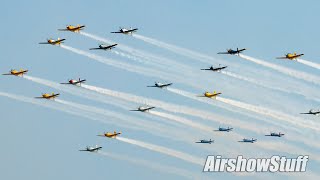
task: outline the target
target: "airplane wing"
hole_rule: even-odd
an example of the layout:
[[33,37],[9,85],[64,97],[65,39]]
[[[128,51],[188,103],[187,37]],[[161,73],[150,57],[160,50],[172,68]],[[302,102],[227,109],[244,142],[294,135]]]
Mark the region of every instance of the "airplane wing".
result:
[[61,39],[54,42],[57,43],[58,43],[63,41],[67,39]]
[[117,31],[115,32],[110,32],[113,33],[122,33],[124,32]]
[[149,87],[159,87],[154,85],[152,86],[146,86]]
[[62,84],[72,84],[70,83],[59,83]]
[[241,52],[247,49],[244,49],[246,48],[238,50],[238,52]]
[[202,70],[212,70],[210,69],[199,69]]
[[6,74],[1,74],[4,75],[14,75],[10,73],[4,73]]
[[57,29],[60,31],[68,31],[68,29]]
[[286,57],[276,57],[276,59],[289,59]]
[[136,28],[134,29],[132,29],[125,32],[128,33],[133,32],[139,30]]
[[103,50],[103,48],[91,48],[88,50]]
[[51,43],[45,42],[41,42],[38,44],[49,44]]
[[172,83],[168,83],[168,84],[161,85],[160,87],[166,87],[172,85]]
[[228,52],[219,52],[216,54],[231,54]]
[[308,112],[306,113],[299,113],[302,114],[314,114],[309,112]]

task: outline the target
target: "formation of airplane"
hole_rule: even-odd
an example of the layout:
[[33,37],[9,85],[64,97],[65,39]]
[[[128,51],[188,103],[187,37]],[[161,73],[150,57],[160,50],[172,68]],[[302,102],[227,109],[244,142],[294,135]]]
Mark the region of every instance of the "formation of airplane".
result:
[[59,83],[62,84],[67,84],[76,85],[80,85],[81,87],[81,83],[83,83],[87,80],[83,79],[81,81],[80,77],[78,80],[72,79],[68,80],[68,82],[66,83]]
[[145,112],[155,108],[156,107],[146,106],[140,106],[136,109],[132,110],[129,111],[136,111]]
[[205,70],[214,71],[215,73],[215,71],[219,72],[224,69],[228,67],[227,66],[223,66],[221,67],[219,63],[219,67],[215,67],[211,66],[210,68],[202,69],[200,70]]
[[233,55],[238,54],[239,55],[242,51],[247,50],[245,48],[241,49],[236,48],[238,49],[235,50],[229,49],[228,48],[226,52],[220,52],[216,54],[228,54]]
[[132,27],[128,28],[130,29],[122,28],[120,26],[119,31],[113,32],[110,33],[117,33],[128,34],[132,34],[132,33],[137,31],[139,29],[137,28],[130,28]]
[[313,109],[309,110],[309,112],[303,113],[299,113],[302,114],[306,114],[315,115],[319,115],[320,114],[320,110],[316,111],[317,110],[311,110]]
[[94,152],[98,152],[101,148],[102,150],[102,147],[97,145],[95,147],[87,146],[86,149],[82,149],[78,151],[81,151]]
[[52,93],[53,94],[45,93],[44,94],[43,93],[41,97],[34,97],[36,98],[49,99],[54,99],[60,95],[58,92],[58,94]]
[[28,72],[28,70],[19,69],[21,70],[19,70],[11,69],[9,73],[1,74],[4,75],[11,75],[18,76],[22,76]]
[[227,127],[228,128],[220,127],[219,126],[218,130],[214,130],[217,131],[224,131],[228,132],[233,130],[233,128]]
[[204,140],[201,140],[195,143],[205,143],[209,144],[214,143],[214,140],[210,140],[212,139],[208,140],[202,139]]
[[47,39],[47,42],[41,42],[38,44],[46,44],[57,45],[61,45],[59,44],[63,43],[63,41],[67,40],[65,39],[61,39],[59,38],[56,40],[49,38],[51,39]]
[[85,26],[86,25],[77,25],[75,26],[71,25],[67,25],[65,29],[57,29],[60,31],[65,31],[76,32],[80,32],[81,29],[82,31]]
[[114,48],[115,48],[115,46],[119,45],[117,44],[108,45],[104,44],[100,44],[98,48],[91,48],[88,50],[110,50]]
[[198,97],[204,97],[211,98],[215,98],[221,94],[222,94],[222,93],[214,91],[213,93],[208,92],[204,92],[203,95],[199,95]]
[[169,83],[165,84],[158,82],[154,82],[156,83],[152,86],[148,86],[146,87],[151,87],[164,88],[172,85],[174,83]]
[[280,137],[284,135],[286,135],[280,132],[278,133],[272,132],[269,134],[264,136],[271,136],[276,137]]
[[257,139],[253,139],[252,137],[252,139],[248,139],[244,138],[242,141],[238,141],[240,142],[253,143],[257,141]]
[[305,54],[298,54],[295,52],[293,53],[288,53],[284,55],[286,56],[282,57],[277,57],[277,59],[284,59],[295,60],[300,57],[304,55]]
[[120,132],[117,133],[115,130],[113,133],[108,132],[101,135],[96,135],[98,136],[111,138],[115,138],[122,133]]

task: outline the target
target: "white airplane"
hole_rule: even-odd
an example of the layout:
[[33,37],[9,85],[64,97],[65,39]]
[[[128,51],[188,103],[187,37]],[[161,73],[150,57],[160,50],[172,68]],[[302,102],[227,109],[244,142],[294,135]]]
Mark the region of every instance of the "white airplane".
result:
[[65,84],[78,85],[78,83],[81,87],[81,83],[83,83],[87,80],[83,79],[81,81],[80,77],[78,80],[72,79],[71,79],[66,83],[59,83],[61,84]]
[[117,33],[128,34],[132,34],[132,33],[137,31],[138,29],[139,28],[134,28],[130,27],[129,29],[123,28],[121,28],[120,26],[119,31],[113,32],[110,33]]
[[155,108],[156,107],[146,106],[140,106],[136,109],[132,110],[129,111],[136,111],[145,112]]
[[280,137],[284,135],[286,135],[280,132],[278,133],[272,132],[269,134],[264,136],[271,136],[276,137]]
[[214,143],[214,140],[209,139],[211,140],[203,140],[205,139],[201,140],[195,143],[205,143],[209,144]]
[[87,146],[86,149],[78,150],[81,151],[94,152],[98,152],[98,150],[102,149],[101,145],[99,148],[98,145],[94,146],[96,147]]
[[257,141],[257,139],[253,139],[252,137],[252,139],[248,139],[244,138],[242,141],[238,141],[240,142],[253,143]]
[[156,83],[152,86],[148,86],[146,87],[151,87],[164,88],[172,85],[172,83],[169,83],[165,84],[158,82],[154,82]]
[[116,47],[114,46],[117,46],[117,44],[108,45],[104,44],[100,44],[98,48],[91,48],[88,50],[110,50]]

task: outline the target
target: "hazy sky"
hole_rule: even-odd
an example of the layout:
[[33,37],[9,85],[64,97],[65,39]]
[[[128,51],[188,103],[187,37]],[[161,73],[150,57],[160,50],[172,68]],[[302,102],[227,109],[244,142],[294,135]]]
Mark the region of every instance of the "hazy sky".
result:
[[[307,171],[302,175],[312,179],[319,177],[319,118],[311,116],[303,116],[298,113],[319,108],[320,97],[319,93],[320,75],[318,65],[308,66],[303,63],[274,59],[290,52],[304,53],[303,59],[309,62],[320,63],[318,56],[319,27],[318,22],[319,1],[176,1],[139,1],[96,1],[92,2],[68,1],[7,1],[2,3],[1,54],[1,72],[5,73],[14,68],[27,68],[31,78],[1,77],[0,90],[1,119],[0,134],[2,138],[0,156],[1,179],[97,179],[102,178],[133,179],[179,179],[190,178],[267,179],[299,178],[301,174],[257,173],[248,175],[223,173],[202,173],[203,166],[185,161],[184,155],[177,158],[170,155],[116,140],[97,137],[99,133],[116,130],[121,132],[123,137],[183,152],[198,159],[202,165],[207,155],[222,155],[226,157],[241,155],[258,158],[279,155],[295,157],[301,154],[311,155]],[[89,85],[130,94],[111,97],[77,87],[65,87],[54,84],[54,88],[29,80],[36,77],[59,83],[72,78],[86,78]],[[69,24],[85,24],[84,33],[112,40],[120,45],[112,52],[99,51],[89,52],[89,48],[95,47],[102,43],[84,35],[57,31]],[[243,54],[273,64],[268,67],[237,57],[217,54],[217,52],[236,47],[249,49]],[[64,45],[96,55],[90,58],[59,47],[37,44],[51,38],[67,38]],[[195,95],[214,90],[223,92],[220,100],[198,100]],[[60,101],[39,101],[32,98],[46,92],[61,92]],[[228,66],[227,75],[201,71],[199,70],[220,63]],[[129,112],[143,103],[159,107],[154,114]],[[121,27],[139,28],[137,37],[110,33]],[[173,82],[173,89],[163,90],[145,87],[157,81]],[[96,144],[103,146],[101,154],[82,153],[77,150]],[[213,132],[220,126],[232,126],[235,130],[229,133]],[[286,133],[284,138],[272,138],[263,136],[273,131]],[[238,143],[243,137],[259,139],[255,144]],[[210,145],[193,143],[201,139],[214,139],[215,143]],[[97,61],[97,55],[108,62],[102,63]],[[131,95],[140,96],[139,103]],[[65,102],[79,103],[73,107]],[[115,61],[111,67],[108,59]],[[127,45],[132,51],[124,51]],[[3,92],[13,95],[8,98]],[[78,104],[91,106],[84,107]]]

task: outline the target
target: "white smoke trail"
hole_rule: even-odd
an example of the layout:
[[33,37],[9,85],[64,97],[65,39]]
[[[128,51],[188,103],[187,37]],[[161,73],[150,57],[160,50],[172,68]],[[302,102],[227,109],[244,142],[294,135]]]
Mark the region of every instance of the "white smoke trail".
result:
[[180,55],[189,57],[205,63],[211,62],[217,59],[215,59],[211,57],[194,51],[187,49],[183,48],[170,44],[157,40],[153,38],[147,37],[141,35],[135,34],[132,36],[138,39],[139,39],[156,46],[163,48]]
[[152,144],[136,140],[122,137],[117,137],[117,140],[138,146],[144,148],[157,152],[171,156],[197,165],[203,166],[204,162],[201,162],[204,160],[198,157],[195,157],[191,155],[175,150],[157,145]]
[[[190,69],[190,67],[185,65],[181,63],[174,62],[173,60],[162,57],[161,57],[158,55],[152,54],[152,53],[141,50],[136,49],[122,44],[119,44],[118,47],[120,49],[135,56],[139,57],[143,59],[148,60],[148,62],[152,61],[154,62],[153,65],[161,67],[167,70],[172,67],[178,67],[182,69]],[[89,33],[81,31],[80,34],[90,38],[101,42],[111,44],[113,44],[116,43],[108,39]],[[175,73],[179,73],[175,70],[177,69],[173,69]],[[172,66],[167,66],[170,64]]]
[[271,117],[275,119],[281,120],[297,126],[315,130],[319,132],[320,128],[316,126],[315,125],[313,122],[307,121],[304,120],[290,115],[263,107],[256,106],[242,102],[220,97],[215,98],[219,101],[247,110],[253,112],[263,115]]
[[320,69],[320,64],[305,60],[301,59],[297,59],[297,62],[299,62],[308,66],[318,69]]
[[130,156],[123,154],[115,154],[117,153],[99,151],[97,154],[105,156],[111,158],[123,161],[126,161],[130,163],[140,165],[149,168],[166,173],[174,174],[179,176],[183,176],[183,177],[192,179],[196,178],[196,177],[200,179],[197,175],[183,169],[177,168],[172,166],[164,165],[157,163],[154,161],[149,161],[139,158],[134,158],[131,156]]
[[[142,68],[142,67],[130,64],[124,63],[106,58],[81,50],[68,46],[64,45],[60,45],[61,48],[65,49],[78,54],[81,55],[85,56],[91,59],[95,60],[104,64],[108,65],[128,71],[140,74],[151,77],[168,77],[168,75],[167,74],[160,71],[154,70],[153,69],[151,70],[147,68]],[[172,77],[173,79],[178,77]]]
[[141,60],[136,57],[130,55],[119,51],[113,50],[111,52],[126,58],[131,59],[140,63],[141,63],[145,62]]
[[283,73],[292,77],[310,82],[320,85],[320,78],[316,76],[303,72],[302,72],[284,67],[261,60],[245,55],[241,54],[238,56],[246,60],[268,67],[277,71]]

